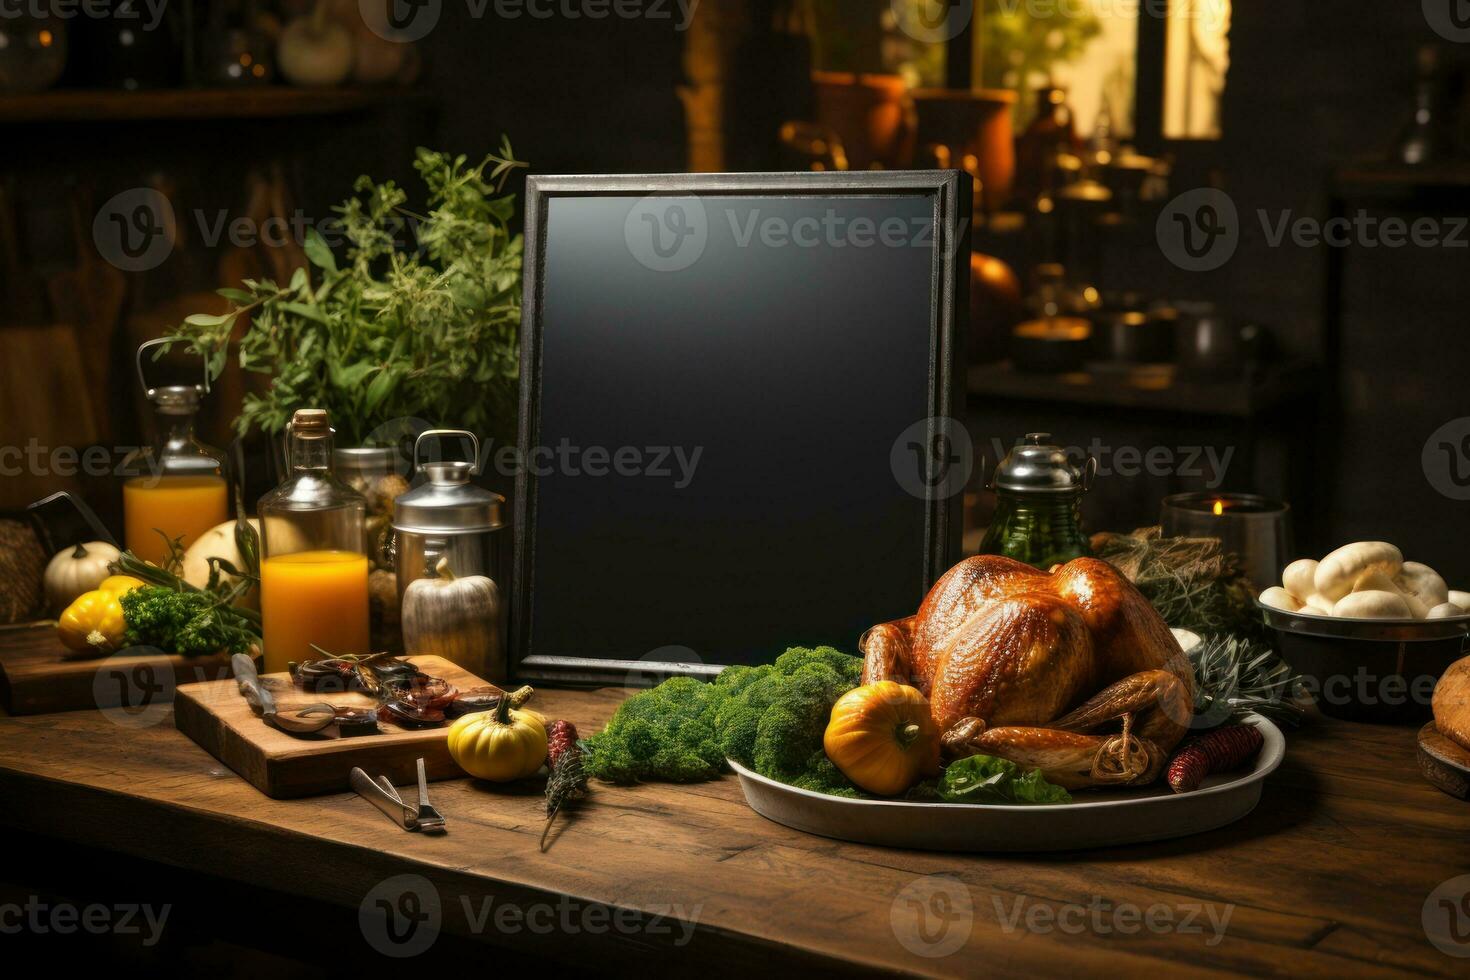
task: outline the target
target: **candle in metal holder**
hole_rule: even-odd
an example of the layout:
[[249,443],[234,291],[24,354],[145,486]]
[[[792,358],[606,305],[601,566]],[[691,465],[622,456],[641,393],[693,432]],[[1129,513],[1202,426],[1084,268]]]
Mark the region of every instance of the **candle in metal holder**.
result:
[[1287,504],[1254,494],[1197,492],[1168,496],[1163,502],[1161,522],[1163,536],[1210,537],[1221,539],[1223,551],[1237,556],[1242,570],[1258,592],[1280,583],[1281,572],[1291,553],[1290,508]]

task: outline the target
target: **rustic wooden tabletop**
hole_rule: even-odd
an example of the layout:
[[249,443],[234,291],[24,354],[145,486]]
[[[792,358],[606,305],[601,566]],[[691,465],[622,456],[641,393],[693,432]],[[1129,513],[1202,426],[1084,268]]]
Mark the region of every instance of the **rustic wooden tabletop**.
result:
[[[575,965],[616,971],[666,966],[719,974],[790,968],[965,975],[1135,973],[1183,968],[1204,973],[1465,975],[1470,959],[1453,958],[1426,938],[1426,917],[1449,915],[1465,942],[1454,950],[1470,956],[1470,899],[1438,886],[1470,871],[1470,807],[1428,786],[1416,771],[1414,730],[1320,721],[1290,735],[1286,762],[1267,782],[1260,806],[1245,820],[1222,830],[1164,843],[1036,856],[977,856],[890,850],[812,837],[766,821],[747,808],[734,778],[693,786],[594,787],[594,795],[556,830],[545,854],[536,848],[543,824],[539,788],[497,789],[466,780],[435,783],[430,796],[449,820],[450,833],[434,838],[396,831],[377,810],[350,793],[283,802],[266,798],[174,729],[168,709],[142,719],[90,710],[0,720],[0,822],[24,833],[45,835],[342,907],[405,910],[410,928],[396,928],[387,913],[361,916],[363,939],[370,945],[432,943],[437,935],[465,937]],[[538,709],[594,732],[610,717],[624,691],[538,691]],[[264,928],[271,910],[255,909]]]

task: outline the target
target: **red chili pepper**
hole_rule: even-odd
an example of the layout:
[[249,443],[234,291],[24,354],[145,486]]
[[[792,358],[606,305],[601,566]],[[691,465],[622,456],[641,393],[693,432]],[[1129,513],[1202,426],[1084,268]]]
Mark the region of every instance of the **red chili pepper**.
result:
[[1231,725],[1190,740],[1177,752],[1170,762],[1167,771],[1167,781],[1175,793],[1183,793],[1196,790],[1207,775],[1234,770],[1242,766],[1256,755],[1265,741],[1259,730],[1252,725]]

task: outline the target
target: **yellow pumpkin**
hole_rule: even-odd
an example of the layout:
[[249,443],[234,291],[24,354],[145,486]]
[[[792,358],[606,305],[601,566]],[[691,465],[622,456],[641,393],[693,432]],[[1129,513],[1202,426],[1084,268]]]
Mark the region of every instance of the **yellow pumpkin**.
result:
[[535,711],[511,709],[509,696],[502,696],[497,709],[468,715],[457,720],[449,730],[447,738],[451,757],[468,775],[495,782],[510,782],[534,775],[546,760],[548,747],[544,719]]
[[85,593],[72,602],[60,615],[57,627],[60,640],[69,649],[75,652],[101,656],[114,652],[121,646],[126,632],[126,625],[123,610],[115,592],[98,589]]
[[877,796],[893,796],[903,793],[925,776],[938,775],[941,742],[940,732],[932,717],[929,704],[918,690],[892,681],[882,681],[853,689],[835,703],[824,736],[824,750],[834,765],[858,787]]
[[147,583],[140,579],[130,575],[114,574],[105,579],[97,586],[97,590],[111,592],[119,597],[135,589],[147,587]]

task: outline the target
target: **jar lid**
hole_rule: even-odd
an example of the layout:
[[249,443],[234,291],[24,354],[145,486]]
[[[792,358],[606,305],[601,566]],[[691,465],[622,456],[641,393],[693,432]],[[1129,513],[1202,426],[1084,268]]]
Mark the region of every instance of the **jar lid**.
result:
[[428,482],[401,495],[395,500],[393,527],[400,531],[431,533],[466,533],[495,530],[504,525],[503,512],[505,497],[471,483],[474,465],[465,461],[424,463],[419,469]]
[[1090,487],[1096,471],[1096,460],[1090,457],[1082,469],[1073,465],[1062,448],[1049,444],[1051,433],[1031,433],[1026,435],[1024,441],[1013,448],[997,467],[992,480],[992,489],[1032,493],[1086,492]]

